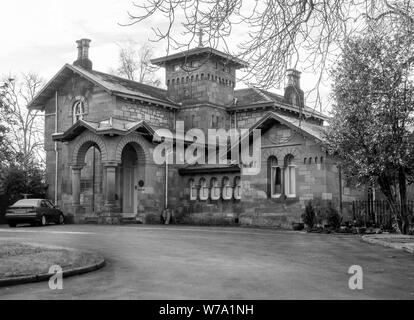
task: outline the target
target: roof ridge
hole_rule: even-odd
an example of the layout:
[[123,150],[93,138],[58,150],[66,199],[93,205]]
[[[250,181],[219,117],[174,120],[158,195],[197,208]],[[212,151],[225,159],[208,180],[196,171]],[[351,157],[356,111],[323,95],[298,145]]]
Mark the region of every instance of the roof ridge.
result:
[[121,80],[130,82],[151,88],[164,91],[165,92],[167,92],[167,90],[162,88],[151,85],[137,81],[126,78],[109,73],[102,72],[97,70],[92,70],[91,72],[116,78]]

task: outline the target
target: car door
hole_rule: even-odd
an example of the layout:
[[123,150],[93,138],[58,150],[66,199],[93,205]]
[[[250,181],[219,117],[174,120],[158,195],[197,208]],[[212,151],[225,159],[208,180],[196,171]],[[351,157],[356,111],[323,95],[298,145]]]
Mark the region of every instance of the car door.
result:
[[56,222],[58,220],[59,214],[58,210],[55,207],[49,200],[46,200],[47,203],[49,207],[50,215],[50,219]]
[[42,215],[45,215],[46,219],[49,220],[51,219],[51,210],[46,200],[41,200],[40,206],[40,210]]

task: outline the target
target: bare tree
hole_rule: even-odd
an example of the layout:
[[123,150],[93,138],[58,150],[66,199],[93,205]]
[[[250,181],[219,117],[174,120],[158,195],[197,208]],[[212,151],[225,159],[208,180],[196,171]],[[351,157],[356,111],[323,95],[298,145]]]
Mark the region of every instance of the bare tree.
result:
[[[254,1],[232,0],[147,0],[140,4],[133,3],[138,13],[128,12],[130,21],[124,25],[133,25],[157,16],[163,17],[168,22],[164,28],[154,27],[155,38],[151,41],[167,40],[168,50],[175,49],[189,48],[201,29],[205,36],[201,44],[216,48],[220,46],[225,51],[249,62],[248,74],[239,80],[264,88],[279,87],[283,82],[286,69],[299,65],[303,69],[319,76],[314,88],[316,92],[315,105],[320,107],[321,99],[318,89],[331,62],[335,61],[339,50],[349,35],[365,31],[371,21],[396,17],[406,20],[412,24],[414,13],[413,6],[410,0],[284,0],[260,0]],[[236,30],[245,30],[245,36],[235,52],[230,52],[228,44],[229,36]]]
[[24,171],[31,165],[35,164],[43,166],[45,162],[45,158],[43,146],[44,142],[43,130],[44,124],[44,117],[36,110],[28,110],[27,106],[45,82],[37,74],[31,73],[22,74],[20,78],[16,77],[5,77],[5,82],[3,98],[3,106],[0,112],[0,123],[7,128],[7,134],[11,143],[10,146],[14,153],[22,157],[21,161]]
[[155,73],[158,69],[157,67],[151,64],[150,60],[153,54],[153,49],[149,44],[145,44],[140,46],[135,42],[129,41],[124,44],[120,45],[119,60],[119,66],[115,72],[119,75],[128,78],[128,79],[155,86],[159,86],[161,83],[159,79],[157,78]]

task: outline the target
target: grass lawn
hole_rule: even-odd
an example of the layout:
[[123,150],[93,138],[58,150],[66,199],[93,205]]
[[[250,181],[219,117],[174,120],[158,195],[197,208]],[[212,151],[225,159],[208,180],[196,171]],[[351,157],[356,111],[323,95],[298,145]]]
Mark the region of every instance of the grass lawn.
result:
[[49,246],[42,246],[33,244],[9,242],[0,242],[0,279],[4,279],[31,275],[46,274],[49,272],[49,268],[54,265],[58,265],[62,267],[63,271],[70,269],[89,266],[99,262],[102,258],[99,254],[89,253],[79,251],[65,248],[60,248]]

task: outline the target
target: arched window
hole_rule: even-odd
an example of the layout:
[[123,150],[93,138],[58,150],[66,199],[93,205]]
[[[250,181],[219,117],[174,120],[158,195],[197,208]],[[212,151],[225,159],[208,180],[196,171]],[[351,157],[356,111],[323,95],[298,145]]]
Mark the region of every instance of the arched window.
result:
[[315,164],[319,163],[318,162],[318,158],[316,156],[314,162],[315,160]]
[[78,100],[74,103],[73,108],[73,123],[75,123],[79,121],[80,120],[82,120],[85,113],[85,110],[84,103],[82,100]]
[[324,158],[322,156],[320,159],[320,163],[323,164]]
[[208,199],[209,193],[209,188],[207,187],[207,183],[205,178],[201,178],[200,181],[200,200],[202,200],[204,201]]
[[271,198],[276,198],[280,197],[282,192],[281,169],[278,164],[277,158],[273,156],[272,156],[268,159],[269,185],[269,194]]
[[190,179],[189,183],[190,191],[190,200],[197,200],[197,189],[195,183],[193,179]]
[[312,158],[310,156],[309,161],[309,162],[307,163],[312,164]]
[[242,194],[241,185],[241,180],[239,176],[237,176],[236,178],[235,176],[234,183],[235,187],[234,188],[234,197],[236,200],[240,200],[241,198],[241,192]]
[[221,192],[218,180],[216,178],[212,178],[211,181],[210,186],[211,184],[211,199],[214,200],[219,200]]
[[223,187],[222,196],[224,200],[230,200],[232,197],[233,189],[230,183],[230,179],[228,177],[224,177],[223,180],[223,184],[222,182]]
[[304,163],[306,166],[307,162],[307,158],[304,158]]
[[287,155],[285,158],[285,186],[284,191],[285,189],[285,195],[288,197],[296,197],[296,168],[294,164],[294,157],[291,155]]

